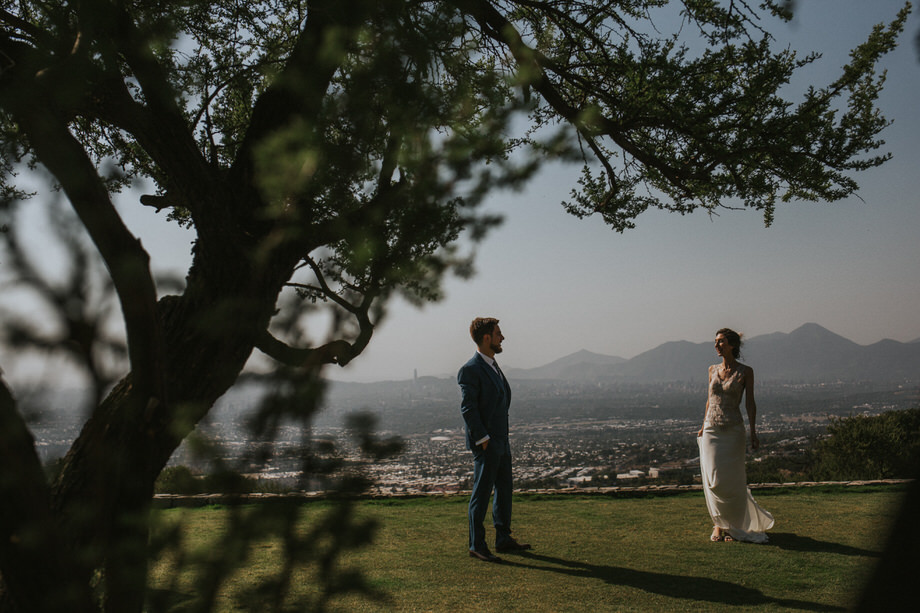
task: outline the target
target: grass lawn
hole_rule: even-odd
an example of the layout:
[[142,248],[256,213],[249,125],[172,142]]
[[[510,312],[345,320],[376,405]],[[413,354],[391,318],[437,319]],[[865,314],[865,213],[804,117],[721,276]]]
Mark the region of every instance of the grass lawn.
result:
[[[710,525],[701,492],[637,498],[569,495],[524,495],[514,498],[514,535],[534,545],[532,552],[505,556],[502,564],[487,564],[467,557],[466,499],[462,497],[370,500],[357,504],[357,517],[378,523],[374,544],[343,556],[341,566],[362,570],[367,582],[381,594],[378,600],[355,594],[338,595],[325,604],[331,611],[723,611],[845,611],[853,602],[880,552],[903,489],[891,486],[854,488],[796,488],[755,491],[755,497],[777,520],[767,545],[709,542]],[[215,591],[219,611],[273,611],[270,598],[249,594],[256,581],[279,570],[282,545],[274,539],[260,539],[250,550],[246,566]],[[191,612],[202,600],[202,578],[192,567],[172,576],[181,559],[165,554],[152,565],[151,584],[160,611]],[[215,561],[226,555],[215,544],[232,520],[227,508],[174,509],[158,512],[166,526],[180,526],[187,545]],[[317,598],[316,564],[296,572],[290,586],[289,604],[299,598]],[[329,502],[315,501],[300,506],[300,528],[305,534],[332,508]]]

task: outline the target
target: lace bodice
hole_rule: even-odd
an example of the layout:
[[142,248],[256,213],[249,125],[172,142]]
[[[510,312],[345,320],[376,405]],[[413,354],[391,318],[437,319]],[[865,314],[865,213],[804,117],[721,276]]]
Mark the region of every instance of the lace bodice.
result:
[[720,380],[721,364],[711,366],[708,393],[708,405],[706,415],[706,421],[712,425],[721,426],[743,424],[743,420],[740,409],[740,405],[745,387],[745,374],[747,367],[738,362],[738,366],[726,380]]

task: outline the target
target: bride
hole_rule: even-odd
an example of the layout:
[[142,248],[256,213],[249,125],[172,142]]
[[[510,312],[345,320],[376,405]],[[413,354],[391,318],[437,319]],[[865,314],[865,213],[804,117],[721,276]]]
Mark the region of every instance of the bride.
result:
[[744,422],[739,408],[743,395],[750,429],[751,448],[756,451],[760,446],[756,432],[756,406],[754,396],[754,374],[751,368],[737,361],[740,356],[741,336],[731,329],[723,328],[716,333],[715,349],[723,362],[709,367],[708,399],[703,426],[697,434],[700,451],[700,463],[705,500],[714,525],[711,541],[742,541],[765,543],[769,539],[764,532],[774,526],[773,516],[754,501],[746,482],[745,457],[746,448]]

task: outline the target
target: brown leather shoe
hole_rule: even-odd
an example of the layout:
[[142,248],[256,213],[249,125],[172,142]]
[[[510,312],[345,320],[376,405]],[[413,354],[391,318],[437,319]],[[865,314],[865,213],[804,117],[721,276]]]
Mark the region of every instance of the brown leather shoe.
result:
[[524,551],[532,549],[531,544],[520,543],[512,538],[499,545],[496,546],[496,551],[503,553]]
[[487,550],[469,550],[469,556],[485,562],[492,562],[497,563],[502,561],[501,558],[497,557]]

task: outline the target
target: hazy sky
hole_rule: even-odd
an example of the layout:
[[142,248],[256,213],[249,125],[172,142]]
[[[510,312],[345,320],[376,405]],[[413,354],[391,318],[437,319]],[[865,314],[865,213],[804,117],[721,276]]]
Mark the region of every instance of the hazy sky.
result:
[[[652,210],[638,217],[637,228],[618,235],[597,218],[579,220],[565,213],[561,206],[581,170],[576,165],[546,167],[523,193],[494,195],[486,206],[507,218],[478,248],[476,276],[470,280],[448,279],[446,299],[421,310],[396,301],[366,351],[345,369],[333,367],[326,374],[336,380],[410,379],[416,369],[419,375],[452,376],[474,350],[467,328],[473,316],[498,316],[506,338],[502,364],[512,367],[534,368],[581,349],[629,358],[669,340],[709,341],[719,327],[730,326],[750,336],[789,331],[812,321],[864,345],[889,337],[904,342],[920,338],[920,205],[920,168],[916,149],[920,143],[920,54],[914,41],[920,31],[920,16],[912,14],[898,50],[883,61],[889,77],[879,107],[894,124],[882,135],[895,158],[881,167],[859,174],[860,197],[836,203],[792,203],[778,207],[773,226],[766,229],[757,211],[724,211],[711,219],[704,211],[686,217]],[[904,2],[888,0],[799,0],[795,22],[772,29],[777,38],[803,53],[817,50],[825,55],[809,78],[818,87],[837,77],[850,49],[864,40],[874,23],[891,20]],[[185,266],[191,235],[164,224],[149,208],[123,207],[128,222],[152,253],[155,268]]]
[[[410,378],[415,368],[420,375],[452,375],[474,350],[467,331],[470,320],[477,315],[499,317],[505,338],[503,363],[516,367],[536,367],[581,349],[628,358],[671,340],[708,341],[719,327],[730,326],[750,336],[774,332],[789,332],[807,322],[816,322],[863,345],[887,338],[906,342],[920,337],[920,173],[917,151],[920,141],[920,58],[915,44],[920,18],[913,13],[899,49],[883,61],[889,77],[879,106],[894,123],[883,135],[894,158],[881,167],[859,174],[860,197],[834,203],[792,203],[778,208],[774,224],[767,229],[757,211],[724,211],[713,219],[703,212],[685,216],[649,210],[638,218],[637,228],[618,235],[597,218],[579,220],[565,213],[560,205],[577,178],[578,166],[546,168],[524,193],[496,195],[488,207],[506,215],[506,223],[487,238],[478,251],[476,276],[470,281],[449,280],[446,300],[420,310],[400,304],[377,330],[369,348],[351,366],[327,372],[332,379],[361,381]],[[864,40],[874,23],[890,20],[904,2],[884,1],[799,0],[796,21],[773,32],[801,51],[817,50],[825,55],[812,75],[814,85],[823,85],[838,75],[850,49]]]

